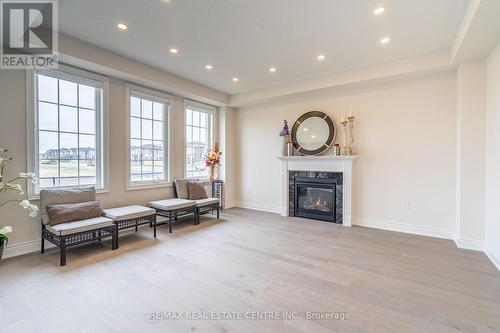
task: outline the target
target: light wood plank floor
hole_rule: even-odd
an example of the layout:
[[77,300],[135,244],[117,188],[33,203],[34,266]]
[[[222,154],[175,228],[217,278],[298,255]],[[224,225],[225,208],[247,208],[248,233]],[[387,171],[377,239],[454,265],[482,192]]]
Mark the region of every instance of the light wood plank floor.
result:
[[[67,267],[58,267],[58,250],[49,250],[45,255],[33,254],[1,261],[0,266],[0,332],[121,332],[385,332],[472,332],[500,332],[500,274],[483,254],[459,249],[450,241],[358,227],[346,228],[329,223],[317,222],[240,209],[230,209],[217,221],[211,217],[203,217],[199,227],[186,222],[175,226],[173,234],[169,234],[166,226],[159,227],[159,237],[155,241],[148,227],[137,233],[120,237],[120,250],[112,252],[108,243],[88,245],[69,250]],[[350,313],[350,320],[180,320],[166,319],[163,313],[169,311],[206,313],[213,312],[240,312],[247,315],[251,312],[291,312],[295,316],[305,312]],[[151,320],[150,312],[160,312],[160,319]]]

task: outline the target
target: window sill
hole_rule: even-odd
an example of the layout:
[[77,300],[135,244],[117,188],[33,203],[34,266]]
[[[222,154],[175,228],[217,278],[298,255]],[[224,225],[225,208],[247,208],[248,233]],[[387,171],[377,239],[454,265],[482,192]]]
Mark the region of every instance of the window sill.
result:
[[[29,194],[27,199],[31,201],[38,201],[40,200],[40,196],[39,191],[38,193],[30,195]],[[107,188],[96,188],[96,193],[97,195],[102,194],[107,194],[109,193],[109,189]],[[51,188],[54,189],[61,189],[70,188],[68,187],[63,187],[59,188]]]
[[145,190],[150,189],[165,188],[172,187],[172,182],[159,182],[155,183],[144,183],[132,184],[128,183],[126,187],[126,192],[130,191]]
[[184,179],[195,181],[209,181],[209,178],[207,177],[187,177]]

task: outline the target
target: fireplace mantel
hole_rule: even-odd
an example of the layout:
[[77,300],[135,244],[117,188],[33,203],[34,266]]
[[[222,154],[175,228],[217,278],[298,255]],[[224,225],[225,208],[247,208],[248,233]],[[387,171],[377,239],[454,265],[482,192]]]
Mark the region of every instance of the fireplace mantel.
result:
[[284,216],[289,216],[288,199],[288,177],[289,171],[308,171],[331,172],[341,172],[343,175],[343,226],[351,227],[351,214],[352,206],[351,200],[352,194],[352,163],[358,156],[279,156],[278,158],[282,163],[282,192],[281,215]]
[[277,158],[282,161],[352,161],[358,158],[356,157],[358,156],[278,156]]

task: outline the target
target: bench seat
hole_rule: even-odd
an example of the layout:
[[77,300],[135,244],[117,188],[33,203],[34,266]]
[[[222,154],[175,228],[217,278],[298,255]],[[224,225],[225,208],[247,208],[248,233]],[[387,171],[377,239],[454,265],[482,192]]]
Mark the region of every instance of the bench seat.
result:
[[217,198],[207,198],[203,199],[195,200],[194,201],[196,205],[196,206],[201,207],[212,205],[219,204],[219,199]]
[[150,208],[138,205],[130,205],[132,206],[127,206],[109,209],[104,209],[105,216],[114,220],[118,222],[119,221],[129,220],[141,218],[147,216],[153,215],[156,213],[155,209]]
[[95,230],[106,227],[115,225],[113,219],[105,217],[97,217],[94,218],[76,221],[65,223],[58,224],[53,226],[47,225],[46,229],[52,233],[58,236],[66,236],[82,232]]
[[155,209],[142,206],[138,205],[129,205],[131,206],[126,206],[104,210],[105,216],[114,220],[114,222],[119,230],[124,230],[132,228],[137,232],[139,226],[148,224],[154,228],[154,236],[156,239],[156,211]]
[[187,208],[191,208],[195,206],[196,205],[195,201],[183,199],[175,198],[170,199],[162,200],[150,202],[149,201],[148,206],[153,208],[156,209],[166,211],[174,211],[183,209]]
[[172,231],[172,217],[176,220],[179,215],[193,214],[195,226],[197,221],[196,216],[196,205],[195,201],[183,199],[175,198],[171,199],[162,200],[150,202],[149,201],[148,206],[155,209],[157,215],[162,216],[168,218],[169,229],[169,233],[173,232]]

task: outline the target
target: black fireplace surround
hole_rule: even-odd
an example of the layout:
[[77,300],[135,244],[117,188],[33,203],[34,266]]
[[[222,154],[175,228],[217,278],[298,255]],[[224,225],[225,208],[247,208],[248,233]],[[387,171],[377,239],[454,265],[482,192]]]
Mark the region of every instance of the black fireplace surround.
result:
[[289,216],[301,217],[342,224],[342,196],[343,192],[342,187],[342,173],[328,172],[298,171],[289,171]]

